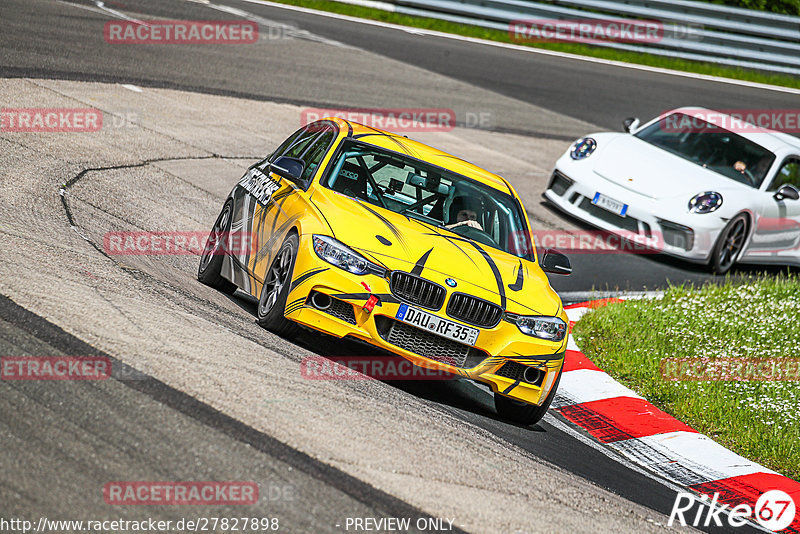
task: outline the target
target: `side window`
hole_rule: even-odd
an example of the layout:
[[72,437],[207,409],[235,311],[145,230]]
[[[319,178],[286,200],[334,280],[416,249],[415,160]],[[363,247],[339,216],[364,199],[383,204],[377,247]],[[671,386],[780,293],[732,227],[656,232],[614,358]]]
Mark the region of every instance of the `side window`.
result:
[[271,162],[284,154],[304,131],[304,127],[295,132],[290,136],[268,157],[268,161]]
[[302,182],[308,182],[316,171],[320,163],[334,138],[334,132],[332,128],[328,128],[317,138],[304,154],[302,158],[305,162],[306,166],[301,177]]
[[788,184],[800,189],[800,159],[787,159],[781,166],[768,190],[771,191],[776,191],[781,187]]
[[287,151],[281,155],[285,156],[302,159],[302,156],[313,141],[319,134],[318,128],[305,131],[298,137]]

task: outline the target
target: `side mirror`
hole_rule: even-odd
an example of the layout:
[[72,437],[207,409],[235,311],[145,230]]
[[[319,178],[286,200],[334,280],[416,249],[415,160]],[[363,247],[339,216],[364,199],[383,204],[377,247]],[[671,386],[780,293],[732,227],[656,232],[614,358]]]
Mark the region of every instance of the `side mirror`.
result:
[[567,256],[564,254],[552,249],[545,249],[540,261],[542,270],[549,273],[563,275],[567,275],[571,274],[572,270],[571,264]]
[[281,156],[272,163],[270,165],[270,171],[280,176],[296,183],[299,183],[306,163],[301,159],[284,156]]
[[623,130],[628,133],[638,128],[640,124],[640,120],[634,117],[630,117],[623,120]]
[[773,196],[777,201],[782,201],[785,199],[796,200],[800,199],[800,192],[793,186],[789,184],[785,184],[776,191]]

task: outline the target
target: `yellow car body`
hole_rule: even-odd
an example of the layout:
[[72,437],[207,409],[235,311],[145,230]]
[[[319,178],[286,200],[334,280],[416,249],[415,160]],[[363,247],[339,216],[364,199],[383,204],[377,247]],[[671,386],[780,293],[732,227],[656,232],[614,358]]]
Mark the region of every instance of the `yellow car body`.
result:
[[[295,235],[298,245],[282,310],[285,319],[338,338],[355,338],[398,355],[419,366],[441,370],[489,385],[495,394],[531,405],[541,405],[556,386],[563,364],[568,335],[556,341],[525,334],[512,320],[519,316],[553,317],[568,323],[562,304],[539,264],[534,246],[530,246],[526,257],[481,244],[444,228],[401,214],[346,192],[337,191],[321,183],[346,139],[349,147],[375,147],[383,157],[388,153],[419,161],[455,174],[519,207],[526,235],[530,235],[530,225],[517,193],[506,180],[460,159],[411,139],[333,117],[309,125],[295,133],[272,155],[252,167],[231,191],[226,229],[232,232],[252,232],[255,248],[225,255],[218,272],[229,290],[235,286],[262,301],[268,272],[289,235]],[[312,236],[326,236],[346,245],[371,262],[373,271],[356,275],[321,258],[314,248],[327,246]],[[310,132],[316,132],[317,151],[305,156],[302,179],[288,179],[272,171],[271,164],[283,154],[300,153],[290,148]],[[413,316],[424,325],[424,313],[446,320],[429,319],[428,327],[436,321],[441,329],[478,334],[471,346],[397,319],[402,307],[416,309]],[[429,293],[439,295],[445,292],[439,309],[419,305],[432,303]],[[419,182],[438,195],[449,189],[433,183]],[[326,304],[329,296],[331,305],[325,309],[315,306],[315,298]],[[378,186],[387,195],[399,195],[387,186]],[[429,294],[410,290],[418,282]],[[450,307],[451,301],[463,304],[466,311]],[[539,369],[540,373],[523,374],[529,368]],[[537,377],[527,382],[525,376]]]

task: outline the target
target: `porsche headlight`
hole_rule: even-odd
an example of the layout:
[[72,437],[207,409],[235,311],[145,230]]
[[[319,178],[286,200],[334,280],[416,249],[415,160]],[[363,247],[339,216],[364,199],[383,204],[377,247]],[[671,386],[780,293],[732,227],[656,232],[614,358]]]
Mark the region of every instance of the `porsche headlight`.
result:
[[584,137],[574,142],[569,151],[570,157],[574,160],[579,160],[584,159],[592,154],[597,147],[596,141],[590,137]]
[[690,212],[694,213],[703,214],[710,213],[718,209],[722,205],[723,201],[721,194],[714,192],[704,192],[694,196],[689,202],[688,207]]
[[351,273],[358,275],[363,275],[370,272],[379,273],[383,271],[383,268],[371,262],[358,253],[348,247],[342,243],[330,237],[317,235],[312,235],[313,247],[317,255],[323,260]]
[[562,341],[566,335],[567,331],[567,324],[561,319],[557,317],[547,316],[527,316],[506,314],[506,319],[516,324],[522,333],[527,335],[551,341]]

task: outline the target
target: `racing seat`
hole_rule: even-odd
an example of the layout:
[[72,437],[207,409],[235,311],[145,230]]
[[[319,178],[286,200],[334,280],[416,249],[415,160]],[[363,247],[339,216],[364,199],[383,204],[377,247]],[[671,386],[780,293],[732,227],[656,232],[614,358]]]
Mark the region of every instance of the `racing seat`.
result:
[[356,164],[346,161],[342,167],[335,182],[333,189],[339,192],[352,197],[368,200],[367,189],[367,177],[363,168]]

